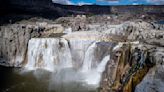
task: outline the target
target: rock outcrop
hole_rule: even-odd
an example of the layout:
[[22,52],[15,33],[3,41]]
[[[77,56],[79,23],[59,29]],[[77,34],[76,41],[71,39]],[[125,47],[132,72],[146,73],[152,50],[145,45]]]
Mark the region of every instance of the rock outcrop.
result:
[[164,90],[163,85],[164,87],[164,82],[163,78],[164,80],[163,72],[164,74],[163,67],[162,65],[156,65],[156,66],[149,70],[149,71],[144,78],[141,83],[136,86],[135,92],[163,92]]
[[164,87],[164,76],[163,74],[164,72],[163,68],[164,64],[163,66],[164,58],[164,52],[163,48],[159,48],[157,49],[152,51],[151,55],[152,61],[153,64],[154,62],[155,66],[151,68],[144,78],[141,83],[136,86],[135,92],[158,92],[156,91],[160,92],[163,92],[164,90],[163,85]]
[[[124,24],[121,24],[125,26],[119,26],[119,28],[123,27],[122,31],[127,37],[126,43],[120,43],[117,47],[116,51],[113,52],[113,57],[106,68],[106,70],[102,79],[102,89],[100,86],[100,91],[103,92],[135,92],[133,91],[140,92],[154,92],[151,88],[152,86],[154,90],[160,91],[158,92],[163,92],[163,88],[160,87],[163,85],[163,82],[161,81],[157,88],[157,85],[155,80],[161,79],[162,81],[163,77],[159,75],[164,71],[160,68],[162,68],[163,56],[163,39],[163,34],[164,30],[163,29],[161,30],[153,26],[155,25],[153,24],[141,21],[137,21],[139,22],[128,22]],[[133,41],[138,41],[138,43],[130,43]],[[154,71],[160,71],[160,74],[159,72],[155,73],[151,73]],[[119,33],[119,30],[115,30],[116,33]],[[163,25],[159,25],[157,26],[163,27]],[[159,76],[157,77],[159,78],[153,77],[154,76]],[[136,85],[141,82],[138,86]],[[147,87],[147,84],[145,83],[149,83]],[[117,29],[118,25],[117,27],[114,29]]]

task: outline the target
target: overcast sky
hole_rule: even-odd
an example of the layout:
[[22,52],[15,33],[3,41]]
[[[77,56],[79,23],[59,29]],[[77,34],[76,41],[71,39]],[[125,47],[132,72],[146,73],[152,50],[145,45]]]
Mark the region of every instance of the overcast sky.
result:
[[55,3],[57,3],[71,5],[80,5],[89,4],[87,5],[91,4],[104,5],[136,5],[141,4],[148,5],[152,4],[150,5],[164,5],[164,0],[51,0]]

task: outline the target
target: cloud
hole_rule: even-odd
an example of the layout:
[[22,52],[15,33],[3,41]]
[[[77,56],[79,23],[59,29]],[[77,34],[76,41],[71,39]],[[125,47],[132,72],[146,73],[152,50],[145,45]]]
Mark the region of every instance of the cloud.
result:
[[163,5],[164,4],[164,0],[128,0],[135,3],[138,3],[143,2],[155,5]]
[[115,3],[119,3],[119,0],[95,0],[98,2],[102,2]]
[[[164,5],[164,0],[127,0],[130,4],[135,5],[143,3],[146,4],[160,5]],[[87,3],[82,0],[81,1],[79,0],[79,2],[75,3],[71,1],[73,0],[51,0],[55,3],[56,3],[68,5],[90,5],[94,3],[88,3]],[[110,5],[111,4],[115,4],[124,3],[122,1],[124,0],[96,0],[95,4],[96,3],[99,4],[103,4],[101,3],[105,4],[105,3]]]
[[68,5],[72,5],[73,3],[71,1],[67,0],[51,0],[55,3],[56,3]]
[[147,0],[148,3],[157,4],[163,5],[164,4],[164,0]]
[[85,5],[92,5],[94,3],[88,3],[84,2],[80,2],[76,4],[80,6]]
[[57,3],[67,5],[80,5],[78,6],[87,5],[92,5],[94,3],[88,3],[81,1],[77,3],[76,4],[72,2],[69,0],[51,0],[54,2],[52,3]]
[[155,5],[163,5],[164,4],[164,0],[129,0],[129,2],[133,2],[134,4],[138,4],[142,3]]
[[116,1],[120,1],[118,0],[96,0],[99,1],[105,1],[109,2]]

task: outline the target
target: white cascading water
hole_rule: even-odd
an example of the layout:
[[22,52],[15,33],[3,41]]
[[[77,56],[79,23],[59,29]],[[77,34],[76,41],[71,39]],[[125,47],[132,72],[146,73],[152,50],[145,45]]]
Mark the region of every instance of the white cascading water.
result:
[[50,38],[31,38],[33,39],[29,40],[28,49],[28,61],[26,65],[25,66],[26,69],[31,70],[35,70],[39,68],[40,68],[50,71],[54,71],[54,69],[62,67],[72,67],[71,53],[70,52],[67,41],[63,39],[61,39],[61,44],[64,46],[62,47],[59,46],[60,39]]
[[69,46],[67,40],[63,39],[60,39],[60,44],[64,45],[63,46],[57,49],[59,49],[59,53],[58,51],[59,55],[59,59],[60,65],[61,68],[65,68],[72,67],[72,58]]
[[87,41],[83,40],[79,39],[81,40],[77,39],[69,39],[70,49],[71,49],[72,61],[74,63],[74,67],[80,69],[81,67],[84,63],[83,63],[85,58],[85,54],[87,50],[89,47],[89,45],[90,47],[93,42],[94,44],[94,41],[88,40]]
[[[86,73],[86,71],[82,73],[84,73],[84,78],[85,76],[84,80],[87,84],[91,85],[95,85],[93,86],[98,87],[99,85],[99,81],[100,83],[102,73],[105,69],[105,67],[107,63],[110,59],[110,55],[108,55],[104,57],[102,61],[98,64],[96,68],[88,70]],[[87,65],[90,66],[92,65]]]
[[94,55],[95,52],[94,52],[96,48],[96,42],[95,42],[90,46],[89,46],[85,54],[85,55],[83,63],[82,70],[80,71],[85,72],[87,72],[91,70],[92,68],[92,62],[94,62],[93,59],[95,58]]
[[[99,59],[94,59],[98,57],[95,55],[96,51],[98,48],[97,42],[93,42],[93,41],[88,42],[76,40],[68,41],[71,43],[67,43],[69,42],[63,38],[59,39],[60,38],[33,38],[29,41],[28,48],[28,61],[25,67],[27,70],[31,70],[44,69],[53,72],[52,76],[51,77],[52,81],[51,82],[52,90],[54,87],[53,83],[58,83],[63,82],[61,83],[66,83],[69,81],[81,82],[90,85],[94,85],[92,86],[98,87],[100,82],[102,73],[105,69],[105,67],[107,63],[110,59],[110,55],[105,54],[100,58],[100,61],[94,61]],[[71,70],[76,67],[77,70]],[[75,46],[75,43],[80,45],[76,46]],[[108,50],[105,50],[105,52],[108,52]],[[80,56],[81,59],[78,59],[79,56]],[[72,64],[75,63],[77,62],[79,63],[76,64]],[[77,68],[77,64],[80,64],[78,66]],[[76,51],[79,50],[80,50],[80,52]],[[81,63],[78,62],[80,61],[77,60],[80,60]],[[77,43],[80,42],[81,44]],[[102,51],[104,50],[99,50]],[[72,59],[75,58],[74,60]],[[61,74],[60,72],[61,70]]]

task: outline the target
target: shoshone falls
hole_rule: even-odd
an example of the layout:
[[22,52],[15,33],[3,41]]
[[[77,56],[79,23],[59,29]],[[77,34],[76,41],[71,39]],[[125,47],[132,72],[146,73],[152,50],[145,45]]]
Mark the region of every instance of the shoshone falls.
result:
[[[54,88],[59,90],[57,91],[64,92],[64,90],[60,89],[58,89],[59,87],[65,85],[69,86],[74,85],[74,83],[80,84],[79,86],[83,87],[88,87],[88,91],[91,90],[95,89],[100,86],[99,85],[101,80],[102,73],[104,72],[107,62],[109,62],[110,58],[110,52],[115,44],[112,42],[104,42],[92,40],[81,40],[76,38],[76,39],[67,40],[64,38],[33,38],[29,40],[28,46],[27,57],[28,57],[27,62],[24,66],[24,72],[32,71],[36,71],[39,69],[43,69],[48,71],[51,72],[50,80],[51,80],[50,84],[50,88],[52,91],[55,86],[57,88]],[[76,89],[72,89],[73,92]],[[68,92],[68,91],[69,90],[65,91]]]
[[[0,90],[3,92],[30,92],[28,91],[37,92],[104,92],[144,92],[144,87],[147,82],[157,83],[158,79],[162,80],[162,75],[161,77],[163,64],[163,47],[160,47],[163,45],[162,41],[164,33],[162,30],[163,26],[162,24],[154,24],[142,21],[138,21],[134,22],[126,22],[117,25],[113,25],[97,26],[97,28],[92,28],[96,25],[90,25],[91,29],[87,31],[74,31],[70,28],[64,28],[60,25],[54,24],[48,24],[43,22],[39,22],[33,25],[15,24],[4,26],[2,26],[0,32],[1,36],[0,55],[0,64],[8,67],[0,67],[2,76],[1,80],[4,85],[2,85]],[[162,92],[163,88],[160,88],[164,85],[162,81],[156,88],[158,88],[159,92]],[[157,76],[159,77],[152,77],[155,79],[149,79],[149,76]],[[158,71],[154,75],[153,71]],[[13,68],[7,68],[10,67],[15,67],[13,72]],[[9,82],[5,84],[7,80]],[[146,88],[149,90],[149,87]],[[148,85],[151,86],[152,84]]]
[[[163,16],[164,12],[163,6],[144,6],[140,5],[130,6],[107,6],[87,5],[81,6],[53,4],[51,0],[7,0],[9,3],[4,0],[4,5],[0,5],[0,11],[6,11],[0,13],[0,92],[164,92],[164,26],[163,22],[164,18]],[[11,7],[6,7],[6,4]]]

